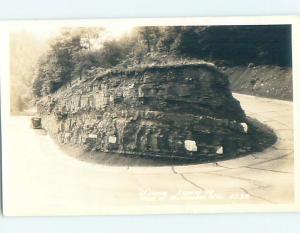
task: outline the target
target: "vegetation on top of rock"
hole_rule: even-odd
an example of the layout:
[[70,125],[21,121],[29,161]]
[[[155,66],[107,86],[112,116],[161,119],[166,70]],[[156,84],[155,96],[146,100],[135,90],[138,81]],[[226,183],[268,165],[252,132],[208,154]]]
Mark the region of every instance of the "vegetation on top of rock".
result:
[[70,82],[75,79],[84,79],[89,78],[90,70],[98,69],[105,71],[112,68],[119,69],[125,69],[137,66],[149,66],[153,65],[182,63],[192,60],[204,60],[215,63],[219,66],[226,66],[245,65],[272,64],[282,66],[291,66],[291,27],[287,25],[277,25],[267,26],[261,25],[259,26],[199,26],[137,27],[131,34],[118,39],[106,40],[101,40],[103,33],[103,29],[97,28],[64,29],[61,33],[51,44],[50,48],[46,54],[40,59],[35,80],[33,84],[33,92],[36,97],[47,95],[54,92],[62,86]]

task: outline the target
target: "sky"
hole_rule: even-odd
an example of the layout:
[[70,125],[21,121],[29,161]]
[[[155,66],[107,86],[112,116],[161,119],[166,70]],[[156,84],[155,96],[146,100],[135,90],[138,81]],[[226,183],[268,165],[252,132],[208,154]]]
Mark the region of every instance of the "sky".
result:
[[[42,25],[17,25],[13,27],[12,26],[11,32],[22,32],[22,31],[31,33],[36,37],[42,40],[48,39],[52,37],[56,36],[62,27],[61,25],[53,24],[46,24]],[[134,27],[133,25],[127,24],[114,24],[110,25],[102,25],[98,27],[101,28],[105,28],[110,38],[117,39],[126,34],[130,32]],[[96,26],[91,26],[94,27]]]

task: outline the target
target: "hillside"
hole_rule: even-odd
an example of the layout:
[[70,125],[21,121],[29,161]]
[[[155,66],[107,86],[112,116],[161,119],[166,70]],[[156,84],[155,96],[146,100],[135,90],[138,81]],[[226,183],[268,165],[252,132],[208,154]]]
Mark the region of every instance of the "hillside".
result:
[[220,68],[226,75],[227,73],[230,83],[231,89],[233,92],[271,98],[293,101],[293,91],[292,72],[292,68],[288,67],[283,67],[272,65],[260,65],[258,66],[242,66],[226,67]]

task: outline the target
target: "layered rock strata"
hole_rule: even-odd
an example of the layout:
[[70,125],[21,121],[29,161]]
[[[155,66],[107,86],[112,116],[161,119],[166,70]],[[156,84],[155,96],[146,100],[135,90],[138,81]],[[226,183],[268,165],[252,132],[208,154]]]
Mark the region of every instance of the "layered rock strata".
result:
[[220,72],[212,65],[204,63],[193,64],[171,65],[133,68],[124,70],[114,70],[98,75],[96,71],[85,81],[78,80],[68,87],[62,88],[57,92],[40,100],[38,104],[38,109],[41,116],[43,126],[62,143],[79,146],[89,150],[117,153],[147,157],[171,158],[197,160],[208,160],[212,158],[223,158],[262,149],[265,142],[257,136],[263,133],[247,119],[238,101],[234,99],[229,88],[227,76]]

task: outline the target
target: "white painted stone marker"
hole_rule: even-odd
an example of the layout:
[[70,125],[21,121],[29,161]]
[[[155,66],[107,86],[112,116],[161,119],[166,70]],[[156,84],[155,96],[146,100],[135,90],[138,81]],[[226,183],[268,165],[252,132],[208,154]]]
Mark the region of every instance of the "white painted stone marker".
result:
[[240,123],[240,124],[243,128],[244,132],[247,133],[248,131],[248,125],[245,123]]
[[223,154],[223,146],[221,146],[217,149],[216,153],[219,154]]
[[97,138],[97,135],[95,134],[89,134],[88,137],[91,138]]
[[185,140],[184,143],[186,150],[191,151],[197,151],[197,146],[195,141],[191,140]]
[[112,143],[115,144],[117,139],[115,136],[109,136],[108,141],[110,142],[108,143]]

